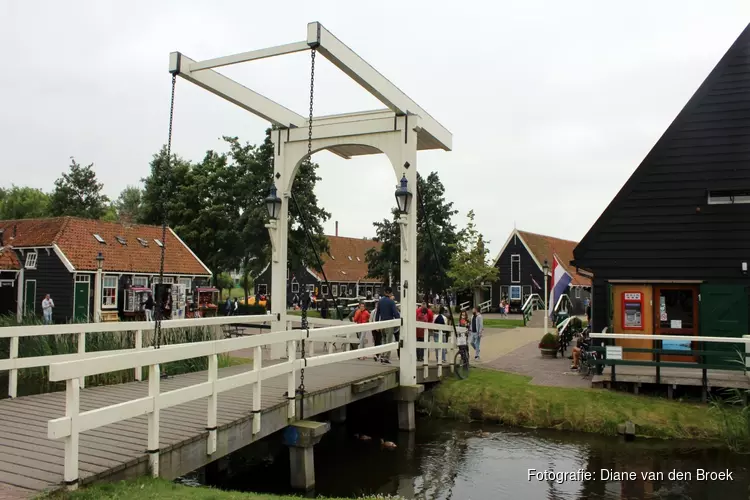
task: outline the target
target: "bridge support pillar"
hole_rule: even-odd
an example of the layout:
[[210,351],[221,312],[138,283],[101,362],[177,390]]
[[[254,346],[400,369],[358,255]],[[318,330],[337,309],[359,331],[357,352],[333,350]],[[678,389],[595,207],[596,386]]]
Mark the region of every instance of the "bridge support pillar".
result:
[[399,430],[406,431],[412,431],[416,429],[415,403],[418,399],[420,394],[424,391],[424,385],[402,385],[394,390],[394,398],[398,404],[398,420]]
[[330,420],[332,423],[341,424],[345,423],[347,418],[347,409],[346,404],[329,412]]
[[313,489],[315,485],[314,456],[313,450],[314,446],[330,428],[330,424],[326,422],[303,421],[289,425],[283,432],[283,440],[285,445],[289,447],[290,455],[290,474],[291,484],[293,488],[307,491]]

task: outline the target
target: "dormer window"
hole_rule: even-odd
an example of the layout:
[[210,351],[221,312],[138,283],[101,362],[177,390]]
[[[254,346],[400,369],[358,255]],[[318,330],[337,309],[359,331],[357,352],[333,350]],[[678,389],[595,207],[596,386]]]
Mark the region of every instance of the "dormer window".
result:
[[358,262],[362,262],[361,261],[359,257],[356,257],[356,259]]
[[163,243],[158,239],[154,239],[155,244],[160,247],[163,247]]
[[122,245],[127,245],[127,242],[125,238],[121,236],[116,236],[116,241]]
[[32,251],[28,253],[27,254],[25,262],[25,269],[36,269],[38,254],[36,251]]
[[348,256],[348,260],[351,261],[352,261],[352,257],[350,256]]
[[93,236],[98,242],[102,244],[106,244],[105,240],[98,234],[93,234]]
[[750,203],[750,189],[728,189],[724,190],[708,190],[708,204],[746,204]]
[[331,259],[334,260],[335,260],[335,256],[331,255]]
[[148,241],[142,238],[137,238],[137,241],[144,247],[148,247]]

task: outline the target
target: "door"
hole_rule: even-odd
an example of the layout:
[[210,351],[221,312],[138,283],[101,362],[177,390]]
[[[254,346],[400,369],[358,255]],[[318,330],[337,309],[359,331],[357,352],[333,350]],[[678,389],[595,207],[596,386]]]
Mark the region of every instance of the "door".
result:
[[[748,325],[748,288],[742,285],[700,285],[700,329],[703,336],[728,337],[742,338],[746,332]],[[742,362],[736,350],[742,350],[741,344],[712,343],[706,345],[706,350],[717,351],[725,351],[726,354],[719,354],[706,357],[706,362],[712,364],[725,364],[729,366],[736,366]]]
[[25,284],[24,307],[24,315],[35,315],[36,297],[36,280],[27,280]]
[[76,322],[88,322],[89,312],[90,282],[75,282],[74,295],[74,317]]
[[[655,334],[662,335],[674,335],[695,336],[699,335],[698,312],[698,301],[699,287],[695,285],[654,285],[654,318]],[[663,349],[681,350],[696,349],[697,343],[681,343],[677,341],[661,341]],[[688,362],[697,362],[697,356],[661,355],[661,361]]]

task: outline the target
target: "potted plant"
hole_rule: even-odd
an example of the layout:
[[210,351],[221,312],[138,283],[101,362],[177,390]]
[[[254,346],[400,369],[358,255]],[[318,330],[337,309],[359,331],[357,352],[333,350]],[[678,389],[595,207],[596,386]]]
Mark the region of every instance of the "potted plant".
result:
[[547,358],[556,358],[559,345],[558,340],[556,335],[548,332],[542,338],[538,346],[541,351],[542,357]]

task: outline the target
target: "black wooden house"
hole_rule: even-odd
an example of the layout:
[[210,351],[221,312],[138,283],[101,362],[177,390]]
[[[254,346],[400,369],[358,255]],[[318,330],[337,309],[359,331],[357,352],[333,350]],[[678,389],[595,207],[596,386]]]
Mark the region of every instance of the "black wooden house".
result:
[[[750,244],[750,29],[749,25],[719,62],[608,206],[574,251],[573,265],[593,276],[593,329],[598,332],[604,328],[621,333],[671,334],[710,336],[741,336],[750,330],[748,319]],[[652,341],[621,341],[621,345],[652,348]],[[650,353],[629,356],[651,360]],[[737,349],[736,345],[722,344],[728,349]]]
[[[39,219],[0,220],[0,312],[17,316],[42,314],[41,303],[47,293],[54,300],[53,319],[55,323],[93,320],[94,301],[100,301],[102,314],[115,318],[122,316],[126,291],[134,287],[149,288],[158,277],[162,244],[166,246],[164,284],[184,284],[187,291],[209,284],[211,272],[170,228],[163,242],[161,227],[145,225],[117,223],[69,217]],[[99,272],[97,260],[101,253],[101,292],[95,297],[96,276]]]

